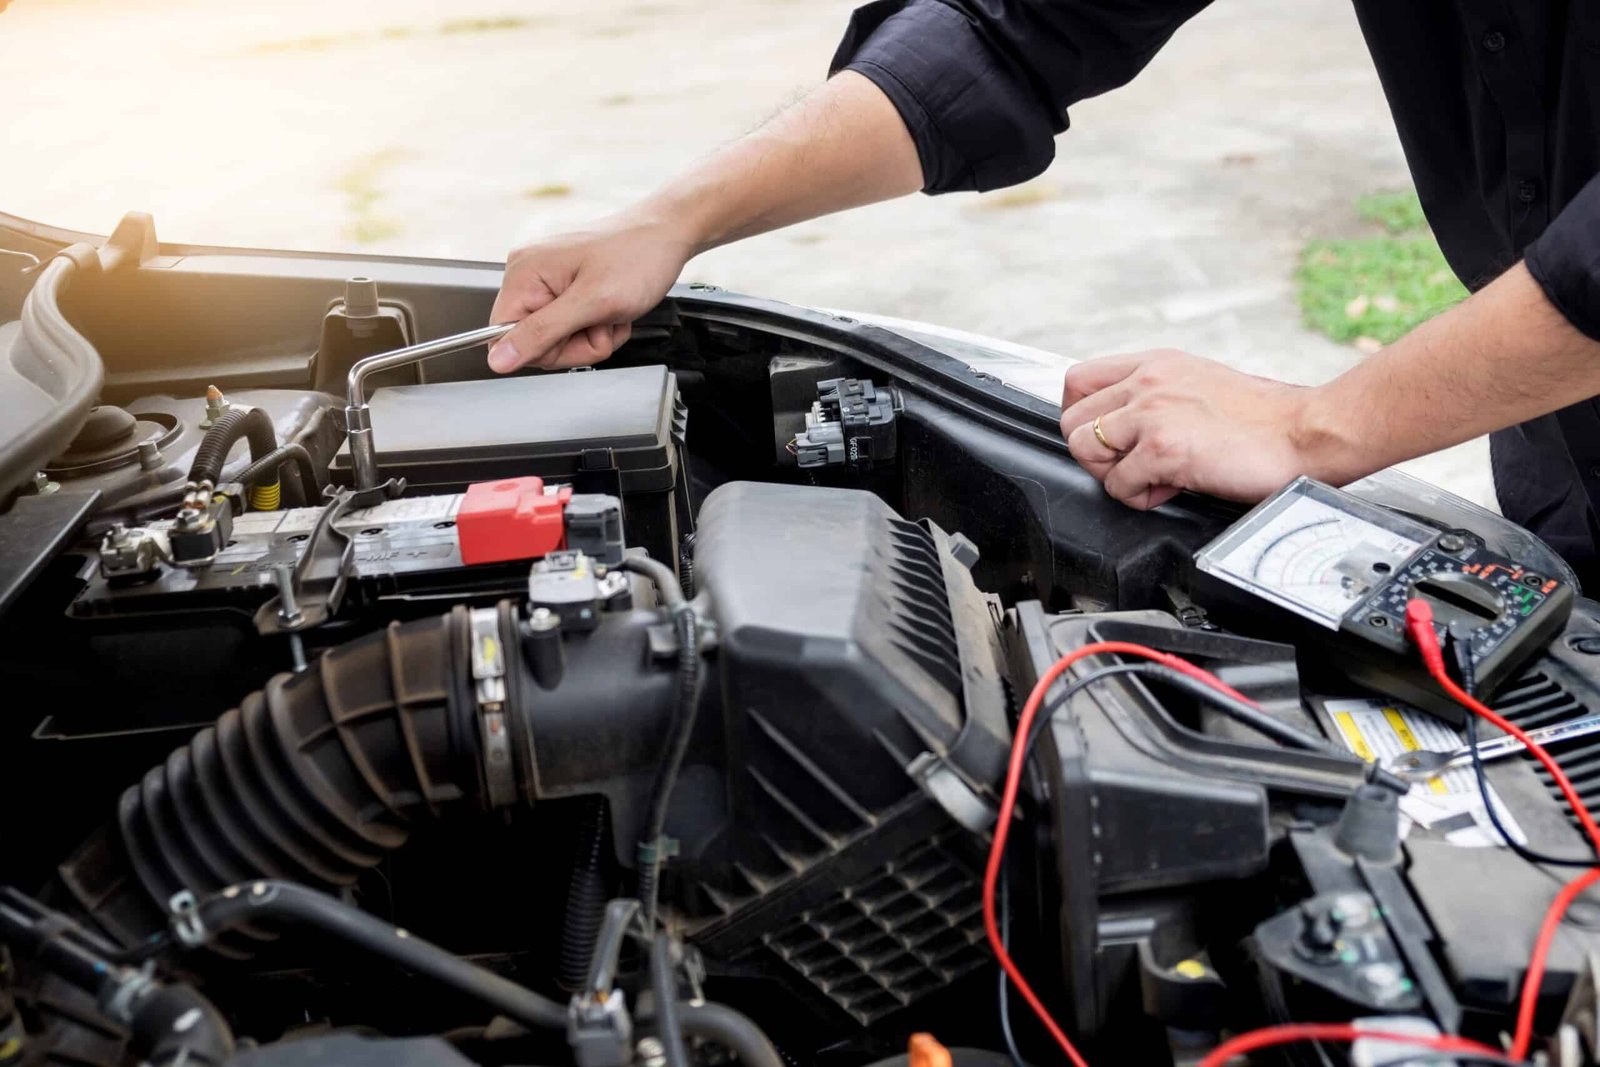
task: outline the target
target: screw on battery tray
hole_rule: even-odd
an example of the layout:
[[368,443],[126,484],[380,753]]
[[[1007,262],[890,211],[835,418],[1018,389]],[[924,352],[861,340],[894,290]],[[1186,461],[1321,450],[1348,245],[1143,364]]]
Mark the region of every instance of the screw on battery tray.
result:
[[[280,564],[274,567],[274,573],[279,599],[278,616],[281,622],[288,626],[294,626],[301,621],[303,614],[299,606],[295,592],[293,568],[286,564]],[[303,641],[299,633],[290,631],[289,638],[295,673],[303,671],[307,665],[305,655]]]

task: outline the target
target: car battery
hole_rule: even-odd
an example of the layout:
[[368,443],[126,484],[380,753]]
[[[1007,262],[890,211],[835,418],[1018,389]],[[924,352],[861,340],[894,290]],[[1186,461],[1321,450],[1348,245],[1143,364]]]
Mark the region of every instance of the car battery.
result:
[[[369,400],[376,458],[382,477],[406,479],[408,496],[459,492],[470,483],[531,475],[571,486],[576,493],[614,495],[622,500],[628,542],[676,569],[680,530],[688,532],[687,494],[680,489],[686,416],[673,376],[664,365],[562,372],[510,378],[395,386],[378,389]],[[331,477],[336,484],[352,484],[349,450],[343,449],[332,462]]]
[[[342,592],[332,617],[298,634],[313,651],[394,621],[433,615],[453,607],[529,602],[534,586],[529,576],[540,561],[581,559],[593,575],[603,566],[610,584],[592,580],[586,588],[615,591],[628,541],[616,496],[574,493],[570,485],[528,477],[473,483],[460,493],[400,497],[328,515],[324,507],[247,512],[232,517],[225,542],[208,563],[183,566],[173,561],[171,519],[112,529],[101,540],[78,545],[80,589],[66,612],[64,640],[51,643],[48,655],[62,658],[45,669],[61,693],[39,738],[66,739],[193,726],[292,664],[289,642],[281,633],[262,637],[259,613],[306,558],[341,558]],[[333,594],[327,574],[319,569],[297,595],[302,606]],[[89,679],[120,694],[115,706],[72,696]]]

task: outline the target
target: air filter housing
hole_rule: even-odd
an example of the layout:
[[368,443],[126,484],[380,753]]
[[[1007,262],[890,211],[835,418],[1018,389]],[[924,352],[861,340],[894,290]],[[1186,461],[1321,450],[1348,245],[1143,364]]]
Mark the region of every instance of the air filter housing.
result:
[[714,491],[703,506],[696,548],[696,573],[717,625],[734,828],[691,864],[703,911],[693,937],[708,956],[769,967],[864,1025],[984,962],[977,887],[982,839],[951,816],[983,811],[1003,771],[1009,735],[994,615],[952,548],[961,544],[932,524],[907,521],[869,492],[736,482]]

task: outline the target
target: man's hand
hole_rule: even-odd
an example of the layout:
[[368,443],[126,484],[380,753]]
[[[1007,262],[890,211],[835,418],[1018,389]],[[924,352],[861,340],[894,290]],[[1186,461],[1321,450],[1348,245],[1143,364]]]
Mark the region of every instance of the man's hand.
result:
[[585,231],[544,240],[512,252],[490,322],[520,322],[489,354],[490,367],[502,373],[530,364],[549,369],[595,364],[627,341],[633,320],[661,301],[691,256],[729,242],[825,214],[910,193],[922,187],[923,177],[916,147],[893,102],[866,77],[845,70],[747,136],[726,146],[622,215]]
[[552,369],[591,365],[607,358],[628,339],[634,319],[653,308],[664,297],[692,253],[692,243],[667,225],[645,221],[622,220],[600,225],[593,230],[559,236],[520,248],[508,257],[505,277],[491,314],[491,323],[518,321],[518,326],[492,348],[487,359],[493,370],[504,373],[529,365]]
[[[1341,481],[1331,440],[1313,429],[1311,405],[1317,391],[1244,374],[1210,360],[1171,349],[1097,359],[1071,367],[1065,377],[1061,429],[1073,456],[1103,484],[1110,495],[1137,509],[1157,508],[1182,490],[1193,490],[1242,501],[1257,501],[1301,474]],[[1109,448],[1093,433],[1096,418]]]
[[[1249,502],[1260,500],[1302,473],[1339,486],[1392,465],[1600,395],[1600,345],[1573,328],[1520,263],[1471,298],[1421,325],[1387,348],[1322,386],[1298,387],[1244,374],[1198,357],[1167,349],[1076,364],[1066,373],[1061,429],[1075,458],[1117,498],[1137,508],[1154,508],[1187,489]],[[1094,434],[1096,417],[1107,445]]]

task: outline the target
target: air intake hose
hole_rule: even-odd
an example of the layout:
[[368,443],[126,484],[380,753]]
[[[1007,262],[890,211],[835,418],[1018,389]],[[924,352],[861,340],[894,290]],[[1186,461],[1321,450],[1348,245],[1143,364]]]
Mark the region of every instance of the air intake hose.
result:
[[[520,658],[517,615],[509,601],[494,608],[458,608],[446,615],[397,624],[326,651],[308,670],[277,675],[150,770],[120,797],[115,822],[89,839],[58,870],[62,888],[76,905],[124,946],[133,946],[170,924],[170,900],[183,889],[203,898],[242,882],[274,878],[336,893],[404,844],[414,823],[458,811],[468,815],[547,797],[606,796],[623,840],[633,840],[643,818],[640,782],[657,766],[667,745],[678,689],[670,661],[649,655],[660,614],[647,609],[610,616],[595,630],[569,639],[569,669],[556,690],[541,690]],[[248,956],[270,935],[250,926],[210,945],[223,955]],[[496,686],[474,676],[474,646],[503,666],[503,690],[480,707],[480,698]],[[720,738],[716,716],[700,716],[699,751],[713,751]]]
[[[276,676],[123,792],[114,827],[90,839],[61,870],[69,893],[106,929],[128,945],[166,925],[165,909],[172,896],[184,888],[202,896],[241,881],[269,876],[327,889],[344,887],[406,841],[413,817],[435,815],[452,806],[486,807],[479,765],[467,609],[459,608],[445,616],[397,624],[329,651],[305,672]],[[215,946],[224,953],[245,954],[260,932],[246,931],[245,939]]]
[[276,448],[276,434],[271,419],[265,411],[259,408],[233,408],[218,416],[206,432],[197,448],[187,479],[193,483],[208,481],[214,486],[218,484],[228,454],[241,437],[248,438],[251,460],[260,461]]

